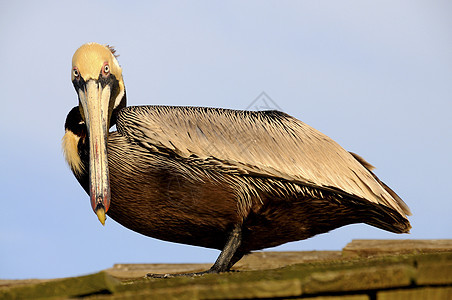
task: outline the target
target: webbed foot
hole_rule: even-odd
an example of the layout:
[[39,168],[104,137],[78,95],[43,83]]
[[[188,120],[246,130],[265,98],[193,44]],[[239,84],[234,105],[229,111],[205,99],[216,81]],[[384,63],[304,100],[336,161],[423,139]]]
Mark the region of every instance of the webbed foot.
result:
[[237,225],[231,232],[225,245],[223,250],[220,254],[213,266],[208,270],[200,272],[187,273],[177,274],[158,274],[148,273],[145,278],[164,278],[187,277],[193,277],[202,276],[206,274],[212,274],[226,272],[230,271],[230,269],[244,254],[237,251],[241,243],[242,234],[241,233],[241,227]]
[[206,274],[210,274],[219,273],[210,269],[205,271],[200,272],[186,273],[166,274],[158,274],[150,273],[146,274],[146,278],[167,278],[186,277],[197,277],[202,276]]

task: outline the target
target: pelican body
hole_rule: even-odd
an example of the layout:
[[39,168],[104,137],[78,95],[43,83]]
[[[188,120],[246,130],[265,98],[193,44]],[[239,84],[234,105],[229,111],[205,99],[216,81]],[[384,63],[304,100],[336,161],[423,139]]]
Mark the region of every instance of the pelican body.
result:
[[[278,111],[245,111],[197,107],[145,106],[126,107],[126,96],[122,73],[113,49],[96,43],[82,45],[75,53],[72,62],[72,81],[78,95],[79,105],[73,108],[67,116],[63,146],[65,157],[74,175],[90,197],[92,207],[103,225],[107,215],[127,228],[147,236],[169,241],[223,250],[209,272],[226,272],[244,255],[252,251],[308,238],[351,223],[364,223],[395,233],[407,233],[411,227],[407,217],[410,213],[405,203],[372,172],[373,167],[358,155],[346,151],[330,138],[293,117]],[[115,124],[118,131],[108,131]]]

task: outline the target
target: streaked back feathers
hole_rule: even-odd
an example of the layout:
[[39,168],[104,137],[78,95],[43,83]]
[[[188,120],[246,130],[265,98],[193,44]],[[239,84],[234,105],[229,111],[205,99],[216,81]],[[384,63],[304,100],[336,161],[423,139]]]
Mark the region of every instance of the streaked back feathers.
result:
[[122,109],[118,117],[118,132],[147,147],[152,151],[175,155],[185,158],[204,160],[217,160],[218,167],[230,172],[232,168],[241,174],[265,177],[281,178],[294,183],[363,199],[389,207],[404,216],[410,214],[409,209],[403,201],[371,172],[371,165],[361,158],[346,151],[330,138],[302,122],[284,113],[276,111],[240,111],[224,109],[191,107],[141,106]]

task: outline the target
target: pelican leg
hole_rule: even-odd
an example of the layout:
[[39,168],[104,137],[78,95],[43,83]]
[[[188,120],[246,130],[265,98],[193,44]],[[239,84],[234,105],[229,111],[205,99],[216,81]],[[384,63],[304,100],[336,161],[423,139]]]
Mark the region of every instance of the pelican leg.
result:
[[241,244],[242,236],[242,231],[241,226],[237,225],[231,232],[225,245],[222,251],[212,267],[208,270],[201,272],[190,273],[176,274],[156,274],[148,273],[145,277],[152,278],[166,278],[186,276],[198,276],[206,274],[226,272],[230,270],[230,269],[236,262],[242,258],[243,254],[237,251]]
[[229,271],[233,264],[239,260],[243,255],[237,253],[237,250],[241,244],[242,237],[242,233],[241,226],[237,225],[230,234],[225,246],[214,264],[206,273],[217,273]]

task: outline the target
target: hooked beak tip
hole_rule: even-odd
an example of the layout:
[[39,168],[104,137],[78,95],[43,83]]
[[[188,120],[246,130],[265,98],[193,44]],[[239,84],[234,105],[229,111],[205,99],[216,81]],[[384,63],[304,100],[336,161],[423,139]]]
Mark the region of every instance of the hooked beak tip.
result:
[[105,225],[106,216],[105,211],[106,210],[102,207],[100,207],[96,209],[96,214],[98,218],[102,225]]

